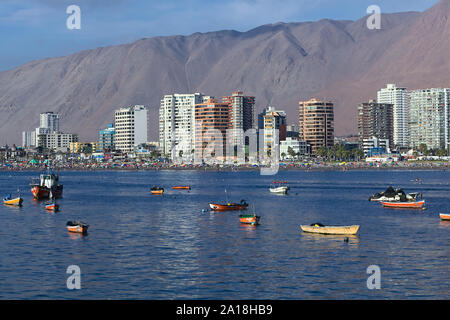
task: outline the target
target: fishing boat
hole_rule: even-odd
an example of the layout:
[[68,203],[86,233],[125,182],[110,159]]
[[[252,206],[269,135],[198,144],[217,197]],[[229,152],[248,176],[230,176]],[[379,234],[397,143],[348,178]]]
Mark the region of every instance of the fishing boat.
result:
[[4,205],[13,206],[22,206],[23,200],[20,196],[13,199],[9,193],[3,200]]
[[45,209],[48,211],[55,212],[59,211],[59,205],[55,203],[45,204]]
[[309,225],[311,226],[303,225],[300,226],[303,232],[312,233],[324,234],[333,235],[356,235],[358,231],[360,226],[359,225],[345,226],[325,226],[319,223],[318,223],[313,224]]
[[87,234],[88,227],[89,227],[86,223],[79,221],[68,221],[66,225],[69,232],[79,233],[83,234]]
[[397,201],[391,202],[386,202],[382,201],[381,204],[384,206],[382,207],[394,208],[398,208],[417,209],[422,209],[425,203],[425,200],[420,200],[422,201],[418,201],[398,202]]
[[244,210],[248,208],[248,205],[245,200],[241,200],[241,202],[239,203],[234,203],[220,204],[210,203],[209,205],[212,211],[231,211]]
[[241,214],[243,215],[239,215],[239,219],[241,223],[245,224],[258,225],[260,220],[260,216],[257,216],[253,214]]
[[173,189],[178,190],[191,190],[191,187],[189,186],[174,186]]
[[394,188],[390,186],[384,192],[376,193],[369,198],[369,201],[374,202],[379,202],[383,201],[388,202],[392,202],[396,201],[401,202],[414,201],[418,198],[419,194],[420,193],[411,193],[407,194],[401,189],[394,189]]
[[160,187],[152,187],[150,190],[151,194],[159,195],[163,195],[164,192],[164,188]]
[[31,186],[31,191],[35,199],[46,199],[50,197],[51,192],[56,199],[62,197],[63,189],[63,185],[59,184],[59,179],[58,175],[53,173],[48,172],[44,174],[41,174],[39,179],[34,181],[30,184]]
[[253,214],[243,214],[239,215],[240,224],[241,223],[243,224],[258,225],[261,217],[256,215],[254,205],[253,207]]
[[282,194],[287,194],[288,190],[290,190],[290,188],[287,184],[287,182],[278,182],[274,181],[272,186],[270,187],[270,191],[271,193]]
[[440,216],[441,220],[450,221],[450,214],[448,213],[440,213]]

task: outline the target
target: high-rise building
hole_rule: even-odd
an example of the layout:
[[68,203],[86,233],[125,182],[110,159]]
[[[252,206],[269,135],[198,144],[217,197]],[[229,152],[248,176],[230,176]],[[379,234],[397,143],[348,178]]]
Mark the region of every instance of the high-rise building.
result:
[[114,150],[115,148],[114,138],[115,136],[115,131],[114,124],[110,123],[112,124],[108,124],[108,127],[99,131],[98,143],[98,147],[99,151],[110,150]]
[[40,128],[44,129],[48,129],[48,133],[59,132],[59,114],[52,112],[46,112],[40,114]]
[[136,146],[147,142],[147,126],[148,122],[147,117],[148,112],[146,107],[142,105],[138,105],[131,107],[127,107],[116,110],[115,115],[115,146],[117,150],[128,153],[134,152]]
[[[195,120],[196,124],[195,137],[195,159],[202,159],[213,156],[209,154],[205,154],[206,148],[211,148],[211,145],[217,144],[215,132],[216,133],[220,132],[222,138],[223,148],[223,156],[226,157],[226,136],[229,125],[230,111],[228,103],[219,102],[215,99],[209,99],[208,101],[195,106]],[[211,129],[215,131],[214,133]]]
[[52,150],[65,152],[69,151],[70,143],[78,141],[78,137],[76,134],[56,132],[50,133],[45,133],[37,135],[37,146],[48,149],[52,149]]
[[449,143],[448,138],[448,134],[449,126],[448,117],[450,105],[450,89],[432,88],[434,89],[426,89],[414,90],[410,92],[410,110],[409,115],[410,147],[417,147],[424,143],[429,149],[441,149],[448,148]]
[[408,122],[409,118],[409,108],[408,93],[406,88],[399,88],[394,84],[388,84],[386,88],[379,90],[377,94],[377,103],[393,104],[393,142],[395,146],[401,148],[408,147],[409,143],[409,126]]
[[332,102],[326,101],[322,101],[314,98],[307,101],[299,101],[299,129],[300,140],[308,141],[306,142],[311,145],[311,151],[314,155],[320,147],[328,148],[333,146],[334,142],[334,107]]
[[222,101],[228,104],[230,109],[229,114],[230,114],[229,123],[229,129],[233,129],[231,137],[232,141],[230,142],[236,145],[240,145],[244,144],[244,138],[244,134],[247,130],[255,128],[255,121],[254,117],[255,105],[255,96],[245,96],[242,91],[237,91],[233,92],[231,96],[222,97]]
[[200,93],[194,93],[192,94],[173,94],[165,95],[161,101],[159,113],[159,143],[162,154],[167,154],[173,156],[173,152],[183,151],[184,155],[191,155],[194,148],[195,112],[195,105],[203,103],[213,98]]
[[264,149],[263,151],[265,156],[269,156],[272,155],[272,150],[275,145],[276,139],[276,134],[278,134],[278,142],[286,140],[286,112],[278,110],[272,107],[268,107],[264,116]]
[[370,139],[373,137],[380,139],[388,139],[391,147],[393,144],[393,105],[385,103],[378,103],[372,100],[366,103],[361,103],[358,107],[358,132],[360,147],[362,144],[364,139]]

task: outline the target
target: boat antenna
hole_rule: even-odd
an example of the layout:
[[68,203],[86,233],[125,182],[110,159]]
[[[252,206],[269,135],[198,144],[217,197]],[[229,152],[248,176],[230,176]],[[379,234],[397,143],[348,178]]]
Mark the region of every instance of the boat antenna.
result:
[[229,203],[228,198],[227,189],[225,188],[226,201],[227,205]]

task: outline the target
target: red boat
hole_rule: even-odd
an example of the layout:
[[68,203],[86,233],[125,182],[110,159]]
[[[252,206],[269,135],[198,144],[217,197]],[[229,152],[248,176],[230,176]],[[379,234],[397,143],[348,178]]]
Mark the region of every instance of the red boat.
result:
[[191,187],[189,186],[174,186],[173,189],[178,190],[191,190]]
[[424,206],[425,202],[425,200],[420,200],[422,201],[403,202],[381,202],[381,203],[384,207],[395,208],[401,208],[416,209],[420,209]]
[[240,200],[242,201],[238,204],[239,203],[218,204],[210,203],[209,205],[212,211],[231,211],[244,210],[248,208],[248,204],[244,201],[246,200]]
[[45,208],[47,211],[56,212],[59,210],[59,205],[55,203],[50,203],[45,206]]
[[239,215],[239,219],[241,223],[245,224],[258,225],[260,220],[260,216],[257,216],[253,214],[249,214],[251,215]]
[[48,199],[51,195],[55,198],[59,198],[62,197],[63,189],[63,185],[60,185],[58,181],[59,180],[58,175],[52,173],[40,174],[40,179],[31,183],[31,191],[35,199]]

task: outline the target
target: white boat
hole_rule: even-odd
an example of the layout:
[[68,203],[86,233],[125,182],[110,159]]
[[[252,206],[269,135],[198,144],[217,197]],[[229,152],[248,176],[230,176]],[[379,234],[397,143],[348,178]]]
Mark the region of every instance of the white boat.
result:
[[270,188],[270,192],[280,194],[287,194],[287,192],[289,189],[289,187],[287,186],[282,186],[278,187],[272,187]]

